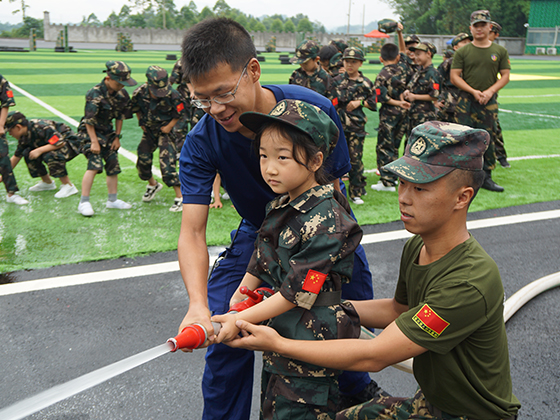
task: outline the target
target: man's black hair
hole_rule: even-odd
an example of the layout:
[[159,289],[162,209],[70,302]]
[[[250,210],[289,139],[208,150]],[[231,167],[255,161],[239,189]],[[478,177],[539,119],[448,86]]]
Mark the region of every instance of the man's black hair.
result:
[[321,48],[319,52],[319,57],[321,61],[330,61],[330,60],[334,55],[338,53],[338,49],[333,45],[326,45]]
[[223,63],[229,64],[233,72],[241,71],[250,59],[257,56],[255,47],[250,35],[243,26],[233,20],[225,18],[206,19],[192,27],[186,32],[182,44],[182,54],[181,61],[185,80],[195,79],[207,74],[219,65]]
[[399,55],[399,49],[397,45],[390,43],[386,43],[388,44],[384,44],[381,48],[380,53],[381,58],[385,61],[392,61],[396,59]]

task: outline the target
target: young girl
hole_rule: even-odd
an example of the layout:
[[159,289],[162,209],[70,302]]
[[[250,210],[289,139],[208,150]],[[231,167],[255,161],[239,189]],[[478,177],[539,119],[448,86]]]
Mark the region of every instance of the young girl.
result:
[[[335,147],[339,131],[331,118],[319,109],[302,101],[283,100],[268,115],[252,112],[242,114],[239,121],[256,133],[255,146],[259,153],[262,176],[273,191],[281,195],[268,204],[266,217],[259,231],[254,253],[241,285],[253,290],[265,281],[277,291],[272,297],[240,313],[214,316],[212,320],[223,324],[215,342],[226,342],[236,339],[239,331],[234,322],[241,320],[257,323],[271,319],[268,324],[286,337],[310,340],[321,340],[354,337],[359,336],[359,320],[353,307],[348,303],[341,303],[340,296],[341,284],[349,281],[353,269],[354,251],[362,237],[362,230],[350,215],[347,201],[324,176],[323,161]],[[286,358],[276,353],[265,353],[263,357],[262,390],[262,419],[310,417],[334,420],[338,403],[338,371]],[[238,290],[232,297],[231,304],[241,301],[244,297]]]

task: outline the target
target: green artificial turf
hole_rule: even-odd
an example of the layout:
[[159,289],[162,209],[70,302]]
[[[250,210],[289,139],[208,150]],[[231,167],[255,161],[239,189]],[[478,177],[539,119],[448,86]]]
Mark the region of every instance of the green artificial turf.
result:
[[[28,206],[15,206],[0,199],[0,272],[4,272],[125,256],[133,256],[176,249],[182,214],[168,211],[174,196],[172,189],[164,188],[151,203],[142,203],[141,198],[147,184],[139,179],[133,163],[122,156],[119,160],[123,171],[119,176],[119,197],[133,205],[129,211],[109,210],[105,208],[107,193],[104,174],[96,176],[91,195],[95,215],[88,219],[77,213],[79,194],[62,200],[53,199],[54,191],[33,193],[27,189],[38,181],[30,177],[23,161],[14,169],[22,196],[30,200]],[[78,122],[83,114],[85,92],[104,78],[104,63],[108,60],[124,60],[132,67],[132,76],[140,83],[144,82],[148,65],[159,65],[171,72],[174,62],[165,59],[169,51],[119,53],[107,50],[89,50],[71,54],[54,53],[51,49],[30,53],[0,53],[0,72],[10,81]],[[512,59],[512,74],[558,78],[551,80],[512,80],[500,93],[500,119],[504,134],[506,149],[510,158],[540,155],[560,155],[560,67],[557,61]],[[469,210],[476,211],[560,199],[559,157],[539,159],[510,160],[512,169],[496,168],[492,177],[507,190],[500,194],[481,190]],[[377,192],[369,189],[369,185],[377,183],[378,179],[373,172],[368,172],[368,194],[364,199],[366,204],[353,207],[360,224],[372,224],[399,220],[397,193]],[[207,237],[209,245],[223,245],[229,242],[229,232],[239,224],[239,217],[228,201],[224,201],[224,209],[210,209]],[[262,62],[261,84],[285,84],[295,67],[279,64],[277,53],[264,53],[266,61]],[[376,113],[366,111],[369,119],[364,154],[364,167],[371,171],[376,167],[375,147],[378,118]],[[45,118],[61,120],[49,111],[15,91],[16,108],[31,118]],[[124,123],[122,147],[135,154],[141,132],[134,118]],[[70,178],[81,189],[81,179],[86,167],[85,157],[79,156],[67,165]],[[365,75],[373,80],[382,66],[366,62],[362,68]],[[15,148],[15,140],[8,135],[11,154]],[[441,57],[435,57],[435,66],[441,62]],[[130,94],[135,88],[127,88]],[[157,167],[157,152],[154,159]]]

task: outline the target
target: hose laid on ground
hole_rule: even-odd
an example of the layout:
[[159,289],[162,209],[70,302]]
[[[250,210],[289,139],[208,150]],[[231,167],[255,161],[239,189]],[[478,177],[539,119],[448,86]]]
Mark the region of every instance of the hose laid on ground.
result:
[[[550,289],[560,286],[560,272],[557,272],[534,281],[519,290],[507,300],[504,305],[504,322],[507,322],[519,309],[536,296]],[[413,373],[412,364],[412,359],[408,359],[391,366],[408,373]],[[362,326],[361,330],[360,339],[371,339],[376,337],[376,335]]]

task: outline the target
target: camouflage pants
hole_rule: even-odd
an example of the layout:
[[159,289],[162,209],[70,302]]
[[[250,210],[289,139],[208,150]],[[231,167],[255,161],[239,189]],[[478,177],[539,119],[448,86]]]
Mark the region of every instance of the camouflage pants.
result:
[[0,135],[0,174],[2,177],[2,182],[4,183],[6,190],[9,194],[17,192],[19,190],[18,188],[9,157],[9,149],[7,140],[5,135]]
[[437,112],[436,120],[444,122],[455,122],[456,105],[457,101],[458,90],[447,90],[447,89],[441,93],[438,99],[439,101],[443,101],[443,106]]
[[47,171],[45,168],[45,164],[47,165],[49,174],[57,179],[68,175],[66,168],[66,163],[76,157],[77,153],[66,145],[63,146],[63,147],[57,150],[44,153],[37,159],[30,159],[29,156],[30,149],[26,150],[23,155],[29,172],[32,178],[47,176]]
[[365,135],[345,131],[344,133],[347,141],[350,159],[351,168],[349,174],[349,184],[348,193],[351,198],[358,197],[366,194],[365,185],[366,187],[366,178],[364,175],[364,167],[362,159],[363,157],[363,150],[365,138]]
[[261,407],[260,420],[334,420],[339,402],[338,382],[336,378],[330,377],[305,378],[295,377],[288,377],[271,373],[263,370],[261,386]]
[[411,419],[420,420],[429,419],[438,420],[442,419],[449,420],[469,420],[465,416],[455,417],[446,413],[435,414],[433,409],[425,398],[421,390],[418,390],[413,398],[385,397],[380,397],[339,412],[336,417],[337,420],[373,420],[377,419],[404,420]]
[[456,123],[472,127],[486,130],[490,136],[490,143],[484,155],[484,170],[491,170],[495,168],[496,162],[495,149],[498,109],[498,104],[495,96],[489,100],[487,104],[483,105],[476,101],[472,95],[462,90],[459,94],[456,109]]
[[380,117],[378,132],[376,151],[377,157],[377,168],[380,170],[381,180],[384,184],[394,184],[397,179],[396,175],[381,168],[385,165],[392,162],[398,158],[399,148],[401,139],[406,126],[407,121],[406,114],[392,115],[383,113],[383,110],[380,110],[379,119]]
[[100,139],[100,154],[95,154],[91,152],[91,142],[88,135],[82,138],[82,152],[88,160],[87,170],[93,170],[102,173],[104,168],[103,161],[105,162],[105,171],[108,177],[118,175],[121,171],[118,159],[118,152],[110,149],[111,147],[114,136],[110,136],[111,140],[107,140],[107,138],[98,134],[98,139]]
[[496,121],[496,127],[495,148],[495,154],[497,159],[506,158],[507,158],[507,153],[505,149],[503,136],[501,126],[498,118]]
[[180,182],[176,170],[176,154],[177,152],[174,133],[165,134],[158,130],[151,131],[147,126],[140,143],[137,149],[138,159],[136,165],[140,179],[147,181],[152,177],[152,170],[153,154],[159,146],[159,162],[163,180],[166,185],[170,187],[175,186],[179,186]]

